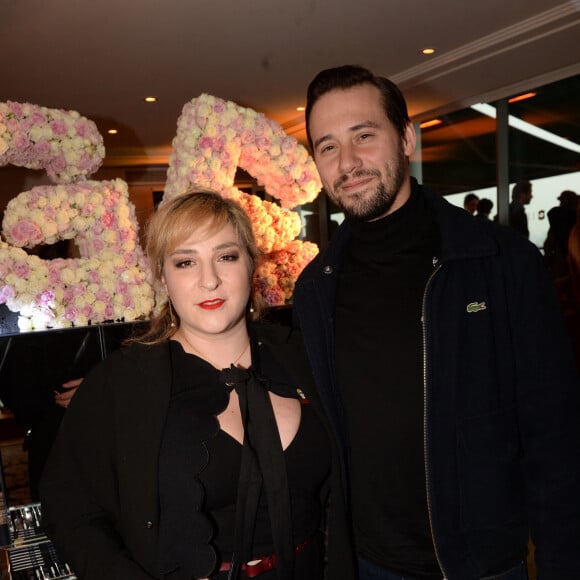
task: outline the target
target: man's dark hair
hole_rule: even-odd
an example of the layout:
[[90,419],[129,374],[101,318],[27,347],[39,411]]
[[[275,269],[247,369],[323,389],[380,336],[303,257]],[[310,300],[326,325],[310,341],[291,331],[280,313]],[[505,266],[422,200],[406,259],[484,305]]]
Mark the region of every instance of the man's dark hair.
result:
[[476,194],[472,193],[468,193],[464,198],[464,207],[469,203],[474,200],[479,200],[478,196]]
[[479,200],[477,207],[477,213],[480,214],[489,215],[493,207],[493,202],[487,198],[483,198]]
[[527,180],[521,180],[516,182],[512,189],[512,195],[511,197],[512,201],[519,202],[519,198],[522,193],[530,193],[532,188],[531,182]]
[[335,89],[345,89],[364,84],[369,84],[376,87],[381,94],[383,108],[387,117],[393,125],[399,136],[403,138],[407,126],[410,121],[404,96],[396,84],[386,78],[377,76],[364,67],[356,65],[346,65],[324,70],[317,74],[310,84],[307,91],[307,103],[305,113],[307,139],[312,150],[313,145],[310,133],[309,121],[312,109],[317,100],[325,94]]

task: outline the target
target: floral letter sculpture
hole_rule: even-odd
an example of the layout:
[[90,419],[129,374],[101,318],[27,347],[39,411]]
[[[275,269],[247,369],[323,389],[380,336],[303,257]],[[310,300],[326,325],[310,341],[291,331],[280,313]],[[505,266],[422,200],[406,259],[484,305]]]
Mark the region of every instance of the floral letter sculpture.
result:
[[[138,226],[126,183],[120,179],[101,182],[86,180],[100,165],[104,156],[102,138],[94,124],[77,113],[12,102],[0,103],[0,165],[12,164],[34,169],[45,169],[56,186],[40,186],[21,193],[8,203],[2,226],[5,241],[0,239],[0,302],[19,315],[20,330],[67,327],[119,320],[131,321],[149,316],[154,306],[154,294],[150,282],[150,272],[137,238]],[[165,199],[183,193],[193,184],[208,186],[239,202],[250,216],[259,246],[265,256],[256,274],[255,285],[269,305],[282,305],[291,297],[297,275],[319,250],[315,244],[295,240],[301,228],[299,215],[287,209],[314,200],[321,187],[314,163],[302,146],[285,134],[279,125],[254,111],[208,95],[202,95],[186,104],[180,117],[169,167]],[[23,249],[74,238],[81,258],[43,260]],[[244,193],[233,186],[237,166],[246,170],[260,182],[269,194],[280,200],[281,206]]]
[[[285,133],[279,125],[256,111],[203,93],[185,105],[180,116],[169,167],[164,199],[169,199],[185,191],[194,184],[207,186],[238,202],[250,216],[259,247],[265,255],[256,275],[255,285],[270,306],[282,305],[291,297],[296,279],[304,267],[319,251],[314,243],[295,240],[301,229],[299,214],[285,209],[313,201],[322,187],[314,163],[304,147]],[[233,186],[237,167],[241,167],[258,180],[268,194],[280,200],[281,206],[242,192]]]
[[[65,327],[117,320],[131,321],[148,315],[153,307],[153,291],[148,280],[148,268],[137,238],[138,226],[125,182],[118,180],[106,182],[86,181],[86,177],[100,167],[104,154],[102,139],[94,124],[77,113],[50,109],[33,105],[8,102],[0,104],[0,166],[9,163],[35,169],[44,168],[57,186],[41,186],[20,194],[9,202],[1,228],[7,242],[0,240],[0,304],[5,303],[9,309],[20,314],[18,323],[21,330]],[[41,244],[50,244],[63,239],[75,239],[81,258],[43,260],[22,250]]]

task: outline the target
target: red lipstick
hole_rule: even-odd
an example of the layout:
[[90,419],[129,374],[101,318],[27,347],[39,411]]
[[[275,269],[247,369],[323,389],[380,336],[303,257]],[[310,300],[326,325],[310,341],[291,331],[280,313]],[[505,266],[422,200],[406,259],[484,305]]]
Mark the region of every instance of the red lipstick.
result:
[[200,308],[207,310],[214,310],[219,308],[223,305],[225,301],[221,299],[215,299],[213,300],[207,300],[202,302],[198,304]]

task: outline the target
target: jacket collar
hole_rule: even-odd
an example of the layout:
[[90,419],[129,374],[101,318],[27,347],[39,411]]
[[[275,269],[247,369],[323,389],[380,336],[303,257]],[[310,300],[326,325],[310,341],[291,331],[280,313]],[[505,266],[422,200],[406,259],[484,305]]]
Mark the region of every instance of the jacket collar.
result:
[[419,194],[424,196],[426,204],[433,211],[440,230],[441,240],[441,262],[447,262],[454,260],[496,255],[499,250],[497,243],[492,234],[492,228],[490,223],[475,218],[463,209],[453,205],[441,196],[418,184],[415,179],[411,177],[413,186]]
[[[490,224],[476,219],[463,209],[453,205],[439,195],[417,182],[415,178],[411,178],[411,183],[414,194],[423,196],[428,207],[433,211],[440,230],[441,242],[441,256],[437,257],[444,263],[454,260],[490,256],[498,253],[498,246],[492,234]],[[346,219],[336,232],[325,251],[317,262],[323,273],[329,274],[335,271],[353,233],[349,223]]]

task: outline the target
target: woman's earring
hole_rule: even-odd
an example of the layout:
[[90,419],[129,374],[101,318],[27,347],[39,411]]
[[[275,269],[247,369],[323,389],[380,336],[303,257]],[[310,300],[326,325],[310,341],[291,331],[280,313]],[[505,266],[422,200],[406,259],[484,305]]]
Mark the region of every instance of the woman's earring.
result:
[[250,313],[254,313],[255,311],[253,304],[254,303],[250,303],[249,311]]
[[171,328],[175,328],[176,326],[175,318],[174,314],[171,300],[168,299],[168,304],[170,320],[170,326]]

